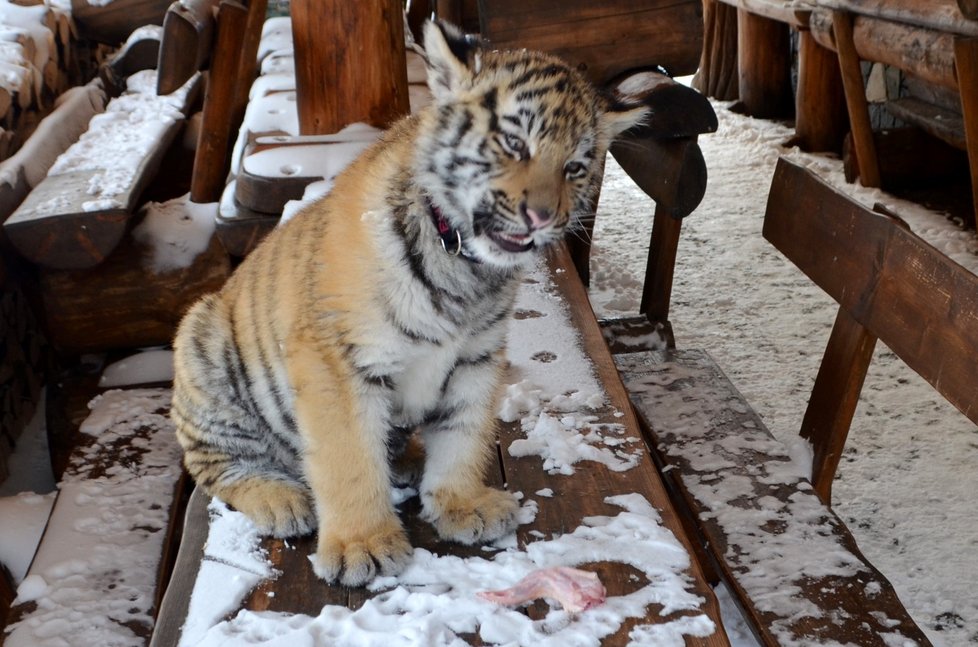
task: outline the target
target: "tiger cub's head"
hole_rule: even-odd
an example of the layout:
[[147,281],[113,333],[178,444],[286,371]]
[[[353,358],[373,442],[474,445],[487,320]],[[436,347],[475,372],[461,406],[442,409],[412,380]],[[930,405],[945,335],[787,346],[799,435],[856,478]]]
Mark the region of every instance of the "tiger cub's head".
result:
[[587,213],[599,182],[603,159],[613,138],[648,117],[646,106],[621,106],[598,94],[578,72],[556,57],[533,51],[498,51],[444,23],[428,22],[424,35],[429,84],[434,100],[422,117],[415,171],[433,212],[440,215],[459,233],[465,255],[492,266],[511,267],[526,263],[534,251],[559,240],[565,229]]

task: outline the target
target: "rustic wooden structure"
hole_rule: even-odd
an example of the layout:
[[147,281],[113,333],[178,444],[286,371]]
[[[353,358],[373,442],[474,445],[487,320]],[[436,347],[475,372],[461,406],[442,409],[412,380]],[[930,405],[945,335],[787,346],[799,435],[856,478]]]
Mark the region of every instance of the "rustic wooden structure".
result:
[[495,46],[501,48],[531,48],[551,52],[583,70],[596,85],[603,86],[622,74],[641,68],[660,66],[671,76],[690,74],[696,71],[702,48],[702,9],[699,0],[616,0],[612,2],[577,2],[556,4],[542,0],[479,0],[480,33]]
[[82,37],[112,46],[117,46],[125,42],[134,29],[144,25],[162,25],[167,10],[173,0],[125,0],[121,3],[90,3],[86,0],[71,0],[71,17]]
[[905,0],[824,0],[811,17],[812,34],[821,45],[837,52],[839,65],[842,71],[849,118],[852,126],[853,150],[860,180],[864,186],[879,187],[884,183],[869,117],[860,62],[866,60],[897,67],[908,76],[908,95],[886,101],[885,108],[904,121],[968,153],[973,203],[978,210],[978,64],[978,22],[966,18],[957,3],[947,0],[912,2]]
[[179,88],[198,71],[205,68],[210,59],[215,29],[214,13],[218,5],[217,0],[186,0],[172,3],[167,9],[163,22],[162,45],[158,53],[158,94],[168,94]]
[[[816,449],[812,476],[791,472],[791,459],[710,357],[702,351],[656,351],[616,355],[617,365],[645,424],[674,493],[702,537],[709,557],[728,584],[764,646],[827,641],[882,647],[895,641],[926,646],[929,642],[907,613],[887,579],[862,556],[850,532],[829,507],[830,485],[878,334],[915,368],[933,380],[940,371],[939,390],[964,410],[972,410],[975,397],[966,387],[976,370],[969,361],[978,346],[973,330],[978,308],[974,295],[978,280],[926,245],[894,219],[872,213],[848,200],[801,168],[782,160],[778,165],[769,198],[763,235],[842,304],[800,432]],[[806,559],[820,566],[806,573]],[[953,300],[955,316],[947,317]],[[681,402],[695,403],[692,408],[677,405]]]
[[[848,129],[841,78],[834,55],[814,38],[809,29],[809,20],[816,3],[806,0],[783,2],[772,0],[704,0],[704,49],[694,86],[709,96],[727,100],[739,99],[738,107],[748,114],[762,118],[794,118],[796,134],[791,143],[809,151],[840,151],[844,135]],[[790,37],[792,30],[798,33],[798,76],[796,91],[792,91]]]

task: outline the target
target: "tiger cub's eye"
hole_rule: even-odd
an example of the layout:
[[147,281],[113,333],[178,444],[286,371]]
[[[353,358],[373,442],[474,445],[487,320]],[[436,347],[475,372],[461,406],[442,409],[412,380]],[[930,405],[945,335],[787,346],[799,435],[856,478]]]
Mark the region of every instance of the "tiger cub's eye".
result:
[[509,133],[504,133],[503,135],[502,142],[507,151],[518,159],[525,159],[527,156],[527,146],[524,140],[517,136]]
[[569,161],[564,168],[565,176],[569,179],[573,179],[583,177],[587,171],[587,167],[582,162],[576,161]]

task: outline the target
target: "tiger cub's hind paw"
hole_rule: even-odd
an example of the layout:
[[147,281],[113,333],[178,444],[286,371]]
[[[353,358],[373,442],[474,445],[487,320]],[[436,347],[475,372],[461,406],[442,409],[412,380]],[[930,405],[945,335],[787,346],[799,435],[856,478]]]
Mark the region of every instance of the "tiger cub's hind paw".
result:
[[316,520],[310,493],[306,487],[294,482],[251,478],[216,490],[211,493],[250,518],[262,535],[269,535],[279,538],[301,536],[310,534],[316,529]]
[[496,540],[516,529],[519,505],[513,495],[505,491],[486,487],[472,496],[465,497],[454,493],[442,491],[423,496],[424,518],[434,525],[441,538],[465,544],[472,544]]
[[309,557],[317,576],[330,583],[338,581],[347,586],[361,586],[372,580],[378,573],[386,576],[399,574],[411,559],[412,548],[402,527],[396,521],[366,537],[321,536],[316,554]]

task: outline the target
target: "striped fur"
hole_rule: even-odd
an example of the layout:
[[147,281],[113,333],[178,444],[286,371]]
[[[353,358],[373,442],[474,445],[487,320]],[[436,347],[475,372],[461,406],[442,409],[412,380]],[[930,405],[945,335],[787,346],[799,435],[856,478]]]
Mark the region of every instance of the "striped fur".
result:
[[[425,517],[443,538],[469,543],[492,540],[514,529],[517,503],[510,495],[483,483],[494,449],[494,414],[504,354],[505,333],[521,271],[536,251],[560,239],[571,221],[588,211],[611,137],[643,119],[645,108],[614,109],[561,61],[538,53],[491,51],[443,24],[426,25],[429,82],[436,100],[425,112],[400,122],[338,178],[330,194],[272,233],[241,265],[220,293],[203,298],[186,316],[177,333],[173,412],[187,467],[202,488],[250,516],[262,530],[280,537],[319,531],[314,569],[325,580],[359,586],[379,572],[396,573],[412,551],[389,498],[393,479],[417,480]],[[458,233],[463,248],[457,257],[444,251],[431,214],[439,212]]]

